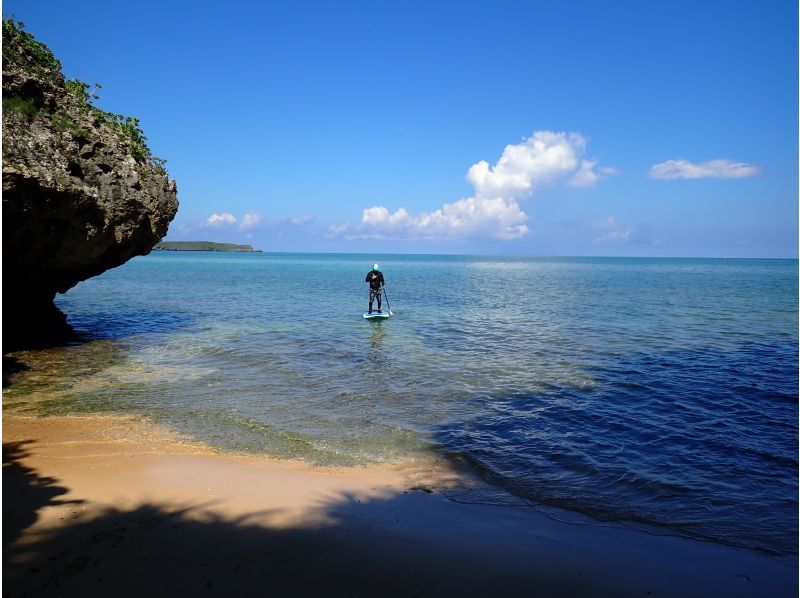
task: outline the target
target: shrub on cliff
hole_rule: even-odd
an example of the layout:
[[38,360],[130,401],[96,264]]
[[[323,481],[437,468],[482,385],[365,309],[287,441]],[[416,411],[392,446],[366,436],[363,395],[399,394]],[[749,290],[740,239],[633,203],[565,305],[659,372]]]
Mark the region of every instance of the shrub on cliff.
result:
[[[65,80],[62,71],[62,65],[45,44],[36,40],[33,35],[24,30],[24,23],[10,18],[3,20],[3,63],[26,72],[56,89],[65,89],[73,99],[75,107],[82,113],[91,115],[98,124],[105,125],[114,130],[123,141],[127,143],[130,155],[139,163],[149,162],[163,171],[167,160],[153,156],[138,118],[121,115],[105,111],[94,105],[94,101],[100,97],[96,92],[102,86],[96,82],[94,86],[77,79]],[[65,110],[55,111],[52,106],[44,102],[44,97],[32,92],[30,85],[27,90],[23,88],[6,94],[4,89],[3,110],[20,113],[30,117],[43,110],[52,116],[61,130],[74,130],[77,134],[82,131]]]

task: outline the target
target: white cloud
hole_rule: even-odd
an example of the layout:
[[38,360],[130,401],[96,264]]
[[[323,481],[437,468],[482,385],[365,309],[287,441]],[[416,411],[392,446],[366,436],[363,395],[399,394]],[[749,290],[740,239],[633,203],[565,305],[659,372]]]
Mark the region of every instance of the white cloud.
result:
[[759,174],[760,170],[757,166],[725,159],[718,159],[696,164],[681,159],[679,160],[669,160],[652,166],[649,171],[649,177],[659,179],[680,179],[723,178],[744,178]]
[[597,164],[597,160],[582,160],[579,168],[568,181],[567,184],[574,187],[588,187],[593,186],[599,181],[610,176],[618,174],[618,169],[611,167],[601,167],[594,170]]
[[[662,243],[663,239],[655,237],[651,228],[647,223],[642,223],[633,228],[627,228],[623,230],[613,230],[595,239],[595,243],[615,243],[641,245],[658,245]],[[616,226],[616,221],[610,218],[608,222],[613,226]]]
[[244,215],[240,224],[239,229],[243,231],[251,231],[257,228],[263,219],[262,215],[256,212],[249,212]]
[[354,227],[335,225],[328,229],[328,236],[344,235],[349,239],[384,238],[417,239],[456,239],[477,238],[503,240],[518,238],[530,232],[527,224],[528,216],[519,205],[518,201],[560,181],[579,187],[590,187],[603,177],[617,173],[613,168],[595,169],[598,161],[582,159],[586,148],[586,139],[578,133],[539,131],[517,145],[507,145],[494,167],[484,160],[471,165],[465,178],[475,187],[474,196],[441,206],[435,211],[412,215],[402,206],[393,213],[383,206],[374,206],[363,210],[361,222]]
[[301,227],[314,221],[314,216],[307,214],[302,216],[290,218],[287,222],[289,224],[296,227]]
[[577,176],[578,186],[588,186],[596,183],[597,175],[591,170],[597,163],[581,159],[586,149],[586,141],[582,134],[545,131],[537,131],[531,137],[516,145],[507,145],[497,163],[492,168],[484,159],[471,166],[467,174],[467,180],[474,185],[476,197],[489,198],[499,197],[516,198],[533,194],[541,188],[571,175]]
[[329,226],[325,234],[325,237],[329,238],[341,236],[345,234],[349,228],[349,224],[335,224]]
[[211,227],[220,227],[226,225],[231,225],[236,223],[237,221],[235,217],[229,213],[216,214],[216,213],[210,216],[205,222],[204,226]]
[[[449,204],[445,204],[438,210],[413,216],[402,207],[393,213],[383,206],[369,207],[363,211],[361,224],[353,233],[346,235],[348,239],[398,238],[403,239],[459,239],[480,238],[498,240],[508,240],[521,237],[529,231],[525,223],[529,218],[515,201],[501,198],[488,199],[471,197]],[[344,229],[331,227],[330,232],[344,232]]]
[[247,233],[268,230],[272,231],[291,230],[306,227],[314,221],[314,216],[308,215],[293,217],[287,217],[276,220],[268,220],[259,212],[252,211],[244,214],[240,219],[229,213],[212,214],[208,219],[188,228],[224,228],[238,224],[238,230]]
[[599,175],[593,171],[596,162],[585,160],[583,160],[579,168],[568,181],[569,185],[577,187],[585,187],[592,186],[597,182]]

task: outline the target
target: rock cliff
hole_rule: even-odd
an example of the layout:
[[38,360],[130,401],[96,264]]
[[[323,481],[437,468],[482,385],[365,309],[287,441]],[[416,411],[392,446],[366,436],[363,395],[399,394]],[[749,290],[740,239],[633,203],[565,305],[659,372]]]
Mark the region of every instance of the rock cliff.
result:
[[152,157],[137,120],[107,113],[93,106],[89,86],[79,81],[65,81],[60,65],[47,48],[22,29],[21,24],[3,20],[3,196],[3,351],[66,339],[71,332],[64,315],[52,304],[56,293],[64,293],[79,282],[120,265],[133,256],[146,254],[165,234],[178,206],[176,184],[168,178],[162,161]]

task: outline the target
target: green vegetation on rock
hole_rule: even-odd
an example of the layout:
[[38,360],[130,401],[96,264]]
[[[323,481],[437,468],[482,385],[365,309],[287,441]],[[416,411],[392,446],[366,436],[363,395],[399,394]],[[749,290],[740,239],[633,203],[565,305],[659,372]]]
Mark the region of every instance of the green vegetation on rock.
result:
[[228,252],[261,252],[261,250],[256,250],[250,245],[244,245],[203,241],[186,241],[182,242],[176,241],[169,241],[167,242],[159,242],[153,248],[154,251],[205,251]]
[[24,23],[9,18],[3,20],[3,28],[2,32],[3,42],[3,59],[23,68],[50,83],[56,83],[59,79],[63,79],[61,72],[61,64],[45,44],[35,40],[34,36],[24,30]]
[[[114,130],[121,139],[127,142],[130,155],[140,164],[148,162],[165,173],[166,160],[152,156],[138,118],[125,116],[105,111],[95,106],[94,101],[99,98],[96,92],[102,86],[96,82],[93,87],[79,79],[65,80],[61,71],[61,64],[45,44],[36,41],[33,35],[24,30],[24,23],[10,18],[3,20],[3,60],[28,72],[55,87],[63,87],[74,100],[80,113],[89,115],[99,124],[105,125]],[[30,117],[47,108],[38,104],[38,98],[27,97],[23,94],[3,96],[3,110],[20,113]],[[72,131],[80,135],[84,130],[62,110],[53,114],[54,123],[61,130]]]
[[39,109],[36,105],[33,100],[19,96],[9,96],[7,97],[3,97],[2,106],[4,112],[15,112],[30,117],[37,113]]

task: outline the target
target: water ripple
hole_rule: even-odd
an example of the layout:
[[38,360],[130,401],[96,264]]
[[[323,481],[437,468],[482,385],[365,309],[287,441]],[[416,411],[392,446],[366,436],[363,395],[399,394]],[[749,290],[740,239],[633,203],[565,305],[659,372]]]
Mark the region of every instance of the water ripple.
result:
[[[565,507],[603,519],[636,521],[687,535],[780,554],[797,552],[798,284],[797,261],[474,258],[453,256],[253,255],[174,254],[143,257],[81,284],[57,301],[88,343],[14,356],[30,369],[16,373],[3,398],[6,409],[41,414],[101,411],[144,414],[224,450],[259,452],[338,464],[396,460],[432,450],[472,463],[485,479],[519,500]],[[385,266],[396,316],[382,323],[363,322],[363,270],[378,259]],[[303,318],[295,317],[299,305],[309,308]],[[319,281],[311,298],[307,280]]]

